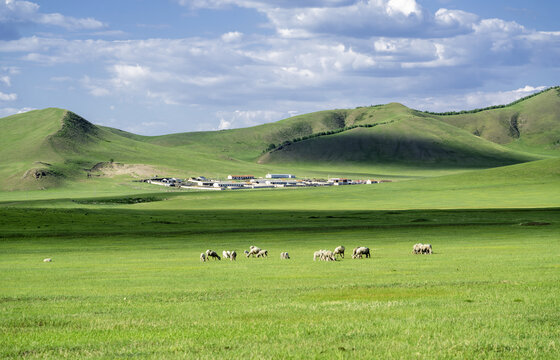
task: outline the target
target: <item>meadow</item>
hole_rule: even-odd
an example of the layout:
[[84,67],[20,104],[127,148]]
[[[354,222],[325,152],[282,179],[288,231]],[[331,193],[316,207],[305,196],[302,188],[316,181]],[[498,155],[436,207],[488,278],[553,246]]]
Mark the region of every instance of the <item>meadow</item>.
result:
[[[557,87],[509,105],[486,110],[444,114],[423,113],[396,103],[352,109],[323,111],[244,129],[151,136],[142,136],[89,123],[78,115],[62,109],[39,110],[0,119],[0,275],[0,358],[161,358],[404,359],[559,359],[560,353],[560,160],[558,153],[560,99]],[[270,172],[295,174],[300,178],[392,179],[391,183],[321,188],[246,190],[210,192],[166,188],[137,181],[154,175],[184,177],[203,175],[214,178],[251,173],[259,177]],[[313,262],[313,252],[341,245],[349,252],[357,245],[372,249],[372,259],[345,259],[334,262]],[[200,262],[199,255],[206,250],[237,250],[239,260]],[[253,244],[269,251],[268,259],[247,259],[241,254]],[[433,244],[434,255],[412,255],[412,246],[419,242]],[[282,251],[290,252],[291,260],[279,260]]]
[[[109,208],[63,209],[1,207],[0,212],[0,358],[34,358],[380,358],[458,358],[557,359],[560,355],[560,290],[560,209],[416,210],[383,211],[173,210]],[[349,251],[360,244],[372,248],[372,259],[312,262],[313,251],[343,244]],[[239,253],[253,244],[269,250],[269,259],[249,259],[239,255],[237,262],[221,261],[200,262],[197,256],[208,248],[219,251],[233,248]],[[418,242],[433,244],[434,255],[411,255],[412,245]],[[293,259],[280,261],[279,252],[288,251]],[[52,264],[41,261],[52,256]]]

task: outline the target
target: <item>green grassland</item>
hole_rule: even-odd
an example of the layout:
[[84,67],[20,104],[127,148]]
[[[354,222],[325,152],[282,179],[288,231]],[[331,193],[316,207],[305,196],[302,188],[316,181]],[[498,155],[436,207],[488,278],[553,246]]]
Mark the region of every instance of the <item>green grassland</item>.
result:
[[[32,358],[356,358],[453,358],[556,359],[560,354],[559,282],[560,210],[350,211],[198,211],[36,209],[0,209],[0,334],[0,357],[9,359]],[[240,253],[253,243],[269,250],[271,258],[200,263],[198,255],[209,247],[216,250],[235,249]],[[312,262],[313,251],[342,244],[348,249],[361,244],[372,248],[372,259]],[[411,247],[416,242],[432,243],[434,255],[411,255]],[[279,251],[288,251],[293,259],[281,262]],[[44,257],[53,257],[53,263],[42,263]]]
[[560,159],[549,159],[502,167],[441,176],[379,184],[293,189],[280,189],[212,191],[173,190],[143,183],[128,183],[124,192],[125,185],[114,185],[107,179],[107,186],[98,192],[94,186],[92,191],[65,188],[31,192],[0,192],[0,206],[46,208],[127,208],[139,210],[170,209],[182,210],[197,209],[223,209],[310,210],[447,209],[521,208],[557,207],[560,203]]

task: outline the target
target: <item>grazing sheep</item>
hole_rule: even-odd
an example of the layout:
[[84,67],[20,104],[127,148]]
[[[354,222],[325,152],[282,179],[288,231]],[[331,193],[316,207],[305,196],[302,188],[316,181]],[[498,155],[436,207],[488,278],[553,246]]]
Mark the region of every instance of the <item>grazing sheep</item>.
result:
[[47,262],[52,262],[52,258],[46,258],[42,261]]
[[354,248],[353,251],[352,258],[355,258],[356,256],[357,250],[360,248],[358,247]]
[[422,250],[422,254],[432,254],[432,248],[431,244],[423,244],[421,250]]
[[206,262],[206,257],[205,253],[201,253],[200,256],[200,261],[202,262]]
[[370,249],[366,247],[360,247],[356,249],[352,257],[354,259],[358,258],[362,259],[363,256],[367,257],[365,258],[370,258]]
[[261,250],[261,249],[257,247],[252,246],[251,245],[250,250],[247,254],[246,252],[246,257],[250,257],[253,256],[253,257],[258,254]]
[[423,244],[419,243],[418,243],[413,246],[413,254],[420,254],[422,252],[422,248]]
[[321,258],[321,260],[326,261],[336,261],[336,259],[332,251],[327,250],[323,250]]
[[223,250],[225,251],[222,252],[223,256],[224,259],[228,259],[230,256],[230,251]]
[[338,255],[344,258],[345,248],[344,246],[340,246],[336,247],[333,253],[335,257]]
[[257,258],[262,257],[268,257],[268,251],[266,250],[260,250],[256,255]]
[[313,260],[319,259],[321,261],[336,261],[336,260],[332,251],[322,249],[322,250],[315,251]]
[[280,259],[290,259],[290,257],[288,253],[289,252],[282,252],[280,255]]
[[233,251],[231,251],[230,254],[230,261],[236,261],[236,258],[237,254],[235,250]]
[[218,254],[214,251],[211,250],[209,254],[207,252],[207,256],[208,260],[209,260],[211,256],[215,261],[216,259],[221,260],[221,259]]
[[249,257],[249,251],[245,250],[244,249],[244,253],[246,257]]

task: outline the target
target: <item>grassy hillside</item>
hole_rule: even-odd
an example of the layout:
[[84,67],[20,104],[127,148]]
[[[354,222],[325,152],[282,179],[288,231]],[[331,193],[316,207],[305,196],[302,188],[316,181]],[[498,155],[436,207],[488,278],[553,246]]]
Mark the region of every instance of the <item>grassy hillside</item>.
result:
[[550,154],[551,150],[560,150],[560,88],[552,88],[537,95],[503,108],[470,113],[443,116],[439,115],[434,117],[465,130],[471,133],[496,143],[519,149],[529,149],[533,151],[539,151]]
[[72,112],[59,109],[37,110],[0,119],[0,158],[0,190],[43,189],[64,186],[88,189],[102,178],[112,178],[117,183],[139,177],[163,175],[183,177],[201,175],[224,178],[229,173],[250,173],[262,175],[268,172],[293,172],[301,176],[324,177],[331,175],[359,177],[412,178],[447,174],[473,168],[487,168],[558,156],[560,102],[557,89],[552,89],[510,106],[475,113],[444,116],[418,112],[396,103],[361,108],[324,111],[302,115],[273,123],[242,129],[174,134],[154,137],[142,136],[111,128],[96,126]]
[[448,167],[452,166],[481,168],[506,165],[535,160],[536,156],[511,150],[473,135],[465,131],[435,119],[416,117],[410,115],[373,127],[359,127],[332,135],[322,136],[283,145],[277,150],[272,151],[261,157],[260,162],[266,163],[291,162],[324,162],[333,164],[351,162],[367,164],[376,163],[421,163],[426,166],[435,166]]

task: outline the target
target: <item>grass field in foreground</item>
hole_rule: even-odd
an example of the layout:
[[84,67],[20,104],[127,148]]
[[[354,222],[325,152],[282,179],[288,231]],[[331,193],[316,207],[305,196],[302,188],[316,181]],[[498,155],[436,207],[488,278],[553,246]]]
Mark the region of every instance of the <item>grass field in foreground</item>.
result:
[[[537,210],[355,211],[172,211],[109,209],[3,209],[0,215],[0,358],[313,358],[453,358],[556,359],[560,357],[560,209]],[[345,260],[334,263],[312,262],[313,251],[342,244],[348,249],[361,244],[372,248],[372,259]],[[252,244],[268,249],[271,258],[199,263],[198,255],[209,247],[216,250],[235,249],[240,253]],[[416,242],[432,243],[435,255],[411,255],[411,247]],[[279,251],[288,251],[293,259],[281,262]],[[53,257],[53,263],[42,263],[44,257]]]

